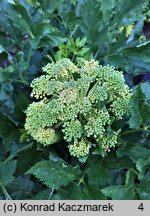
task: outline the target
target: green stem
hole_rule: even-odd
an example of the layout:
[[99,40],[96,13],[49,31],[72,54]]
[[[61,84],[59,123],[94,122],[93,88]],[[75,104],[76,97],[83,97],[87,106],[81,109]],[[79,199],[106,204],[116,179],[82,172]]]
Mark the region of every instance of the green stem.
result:
[[60,122],[55,125],[55,129],[59,129],[63,124],[63,122]]
[[82,183],[83,184],[85,184],[84,179],[85,173],[88,166],[88,165],[87,161],[83,172],[77,184],[78,186]]
[[0,186],[7,201],[8,200],[12,200],[6,189],[2,183],[0,181]]
[[28,65],[31,57],[32,51],[33,50],[31,46],[30,48],[27,59],[27,60]]
[[55,63],[54,59],[49,55],[47,55],[47,57],[50,61]]
[[150,132],[149,127],[150,129],[150,126],[142,128],[131,130],[129,130],[121,133],[121,137],[123,134],[123,136],[128,134],[137,133],[135,132],[145,131]]
[[22,74],[22,72],[20,72],[19,75],[21,81],[24,85],[29,86],[28,82],[25,80]]
[[53,194],[55,190],[53,188],[51,192],[48,200],[51,200]]
[[3,164],[7,163],[8,162],[14,158],[17,154],[24,150],[28,149],[32,147],[33,143],[31,143],[23,147],[11,155],[4,161],[3,160]]
[[29,86],[28,82],[24,81],[25,80],[20,80],[8,79],[9,81],[22,84],[27,87],[29,87]]
[[74,62],[75,60],[75,54],[73,52],[72,60],[70,61]]
[[78,24],[77,24],[71,33],[71,36],[72,38],[75,33],[78,27]]
[[140,173],[133,168],[130,168],[130,169],[134,174],[138,176],[139,174]]
[[84,185],[84,175],[82,175],[78,183],[77,182],[78,187],[82,182]]
[[49,15],[51,15],[51,16],[55,18],[58,22],[59,23],[63,22],[60,20],[62,19],[59,19],[58,15],[57,17],[54,13]]

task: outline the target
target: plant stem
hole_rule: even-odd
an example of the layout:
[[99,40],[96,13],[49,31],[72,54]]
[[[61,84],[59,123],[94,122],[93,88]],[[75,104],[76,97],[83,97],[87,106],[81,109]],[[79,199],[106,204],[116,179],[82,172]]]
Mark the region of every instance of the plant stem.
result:
[[31,46],[30,48],[27,59],[27,60],[28,65],[31,57],[32,51],[33,50]]
[[20,72],[19,76],[21,81],[23,81],[21,82],[25,84],[23,85],[29,86],[28,82],[25,80],[21,72]]
[[48,200],[51,200],[53,194],[55,190],[53,188],[51,192]]
[[17,80],[12,79],[8,79],[8,80],[13,82],[22,84],[27,87],[29,86],[28,82],[21,80],[19,80],[15,79]]
[[55,127],[57,129],[59,129],[63,124],[63,122],[60,122],[56,124]]
[[75,60],[75,54],[73,52],[72,61],[73,63]]
[[77,184],[78,186],[82,183],[85,184],[84,179],[85,173],[88,166],[88,165],[87,161],[86,164],[82,174]]
[[137,129],[131,130],[126,131],[121,133],[121,137],[123,134],[123,136],[128,134],[137,133],[135,132],[145,131],[150,132],[149,127],[150,129],[150,126],[148,126],[146,127]]
[[130,169],[134,174],[138,176],[139,174],[140,173],[133,168],[130,168]]
[[0,186],[7,201],[8,200],[12,200],[6,189],[2,183],[0,181]]
[[22,151],[32,147],[33,143],[31,143],[23,147],[17,151],[13,154],[8,157],[4,162],[3,160],[3,164],[7,163],[8,162],[13,159],[16,155],[17,154]]
[[78,27],[78,24],[76,24],[76,25],[72,32],[71,31],[71,36],[72,38],[75,33]]

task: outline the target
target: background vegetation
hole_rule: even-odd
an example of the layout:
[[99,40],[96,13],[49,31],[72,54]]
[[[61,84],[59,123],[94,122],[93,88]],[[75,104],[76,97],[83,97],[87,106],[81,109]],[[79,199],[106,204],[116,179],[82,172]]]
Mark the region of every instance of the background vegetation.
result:
[[[148,0],[72,0],[0,0],[0,117],[0,199],[150,199],[150,81],[150,36],[149,11],[150,5]],[[129,119],[124,119],[121,123],[122,131],[119,142],[119,145],[104,157],[97,155],[90,155],[86,163],[82,163],[69,155],[65,148],[60,143],[46,147],[42,147],[37,143],[29,138],[24,131],[25,115],[25,111],[31,101],[30,95],[31,91],[30,86],[31,81],[42,74],[41,68],[49,62],[55,61],[63,57],[68,57],[75,62],[76,57],[95,58],[100,64],[105,65],[109,64],[115,66],[115,68],[123,71],[127,84],[133,89],[134,93],[132,100],[133,107]]]

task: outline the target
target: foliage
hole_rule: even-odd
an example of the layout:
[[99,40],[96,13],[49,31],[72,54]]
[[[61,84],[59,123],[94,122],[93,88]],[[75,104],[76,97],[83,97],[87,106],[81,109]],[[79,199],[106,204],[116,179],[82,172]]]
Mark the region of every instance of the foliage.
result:
[[[150,50],[149,33],[145,28],[149,21],[149,1],[134,0],[130,1],[124,0],[58,0],[43,0],[0,0],[0,101],[0,199],[83,199],[87,200],[98,199],[150,199],[150,85],[149,81],[150,61]],[[97,137],[104,130],[111,136],[118,131],[117,142],[107,155],[102,150],[102,140],[96,141]],[[121,97],[127,85],[132,88],[131,111],[127,116],[128,105]],[[59,74],[59,66],[62,66],[63,61],[68,61],[72,68],[70,72],[64,70],[64,74]],[[108,86],[112,81],[112,74],[116,77],[114,81],[116,89],[107,92]],[[30,126],[34,125],[33,133],[28,131],[26,115],[28,119],[31,119]],[[95,59],[92,63],[97,69],[89,69],[83,64],[88,63]],[[94,113],[93,109],[101,110],[101,117]],[[104,146],[108,146],[108,140],[104,139]],[[117,90],[116,98],[110,98],[111,92],[113,97]],[[92,108],[91,117],[88,111]],[[87,71],[87,77],[84,73],[80,71]],[[101,79],[100,83],[96,87],[96,83]],[[60,107],[58,102],[64,103]],[[76,101],[81,102],[79,107]],[[32,96],[35,96],[34,103]],[[80,155],[85,157],[75,157]],[[95,80],[96,75],[99,79]],[[71,92],[67,90],[71,88]]]

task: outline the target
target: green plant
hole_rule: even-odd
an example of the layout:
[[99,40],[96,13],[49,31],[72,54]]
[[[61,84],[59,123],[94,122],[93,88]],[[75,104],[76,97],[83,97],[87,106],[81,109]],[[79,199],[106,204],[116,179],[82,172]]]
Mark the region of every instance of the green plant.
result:
[[61,130],[63,139],[67,141],[69,145],[68,147],[71,155],[79,157],[87,156],[89,154],[89,150],[92,146],[96,146],[97,151],[102,154],[108,151],[117,144],[117,137],[121,130],[113,128],[117,121],[123,118],[130,110],[130,99],[132,94],[128,87],[124,82],[124,78],[122,72],[116,70],[110,66],[99,66],[98,62],[92,60],[88,61],[83,59],[78,59],[77,66],[68,59],[64,58],[59,60],[55,63],[48,64],[42,69],[46,74],[32,81],[31,86],[33,89],[31,95],[40,101],[31,103],[26,112],[27,117],[26,118],[25,128],[28,134],[30,134],[36,141],[45,145],[49,145],[59,141],[61,136],[60,133]]
[[[50,200],[63,199],[95,199],[150,199],[150,95],[150,47],[148,22],[149,0],[134,0],[130,1],[124,0],[29,0],[0,0],[0,123],[0,199],[45,199]],[[82,92],[75,86],[77,93],[81,98],[77,97],[81,104],[83,112],[77,107],[78,113],[75,121],[65,120],[66,116],[70,119],[76,109],[69,111],[65,110],[63,120],[59,120],[46,109],[51,102],[57,102],[60,95],[56,90],[65,91],[66,100],[69,96],[66,91],[70,85],[70,79],[65,82],[66,76],[62,80],[54,78],[49,80],[49,74],[41,70],[50,62],[56,62],[64,58],[69,58],[80,72],[85,62],[78,61],[78,57],[86,60],[95,59],[100,66],[99,71],[106,69],[113,71],[123,77],[123,87],[125,82],[131,90],[131,111],[129,115],[124,114],[122,119],[117,120],[115,115],[110,110],[110,104],[106,105],[107,99],[101,103],[96,102],[98,94],[102,99],[108,96],[106,90],[108,86],[103,89],[94,88],[96,81],[84,80],[78,72],[72,75],[72,86],[81,80],[81,85],[88,81],[90,86],[86,96],[82,98]],[[37,124],[33,129],[34,133],[25,130],[26,115],[32,107],[39,109],[41,105],[41,119],[30,117],[41,126],[47,122],[50,126],[41,127],[37,134]],[[106,129],[109,136],[109,142],[114,131],[119,133],[112,142],[118,143],[108,151],[102,149],[102,140],[99,142],[94,136]],[[111,117],[103,115],[103,121],[107,121],[106,125],[100,125],[100,119],[95,120],[96,116],[84,116],[89,105],[94,109],[100,110],[103,103],[106,107],[101,114],[106,113]],[[49,91],[53,91],[52,95],[44,94],[51,80]],[[58,108],[55,103],[56,109],[70,107],[71,101]],[[32,99],[30,84],[32,80],[34,85]],[[113,65],[115,69],[103,66]],[[72,134],[76,126],[79,130]],[[103,139],[106,147],[107,140]],[[65,94],[61,94],[63,101]],[[73,140],[75,135],[78,141]],[[80,124],[83,129],[80,132]],[[66,86],[62,89],[64,82]],[[35,116],[40,115],[38,111]],[[123,71],[123,75],[118,71]],[[120,100],[119,105],[123,105]],[[117,108],[115,113],[119,113]],[[81,144],[79,149],[78,142]]]

